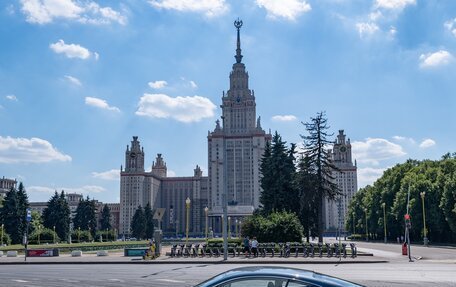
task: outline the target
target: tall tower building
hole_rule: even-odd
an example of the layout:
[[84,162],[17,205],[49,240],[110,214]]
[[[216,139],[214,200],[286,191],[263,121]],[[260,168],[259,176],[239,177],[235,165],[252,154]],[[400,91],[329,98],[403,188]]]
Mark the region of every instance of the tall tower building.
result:
[[230,89],[222,94],[222,125],[217,119],[215,129],[208,134],[209,210],[209,216],[218,217],[222,216],[223,196],[226,188],[228,207],[228,214],[233,220],[237,217],[241,217],[252,214],[254,208],[259,207],[260,185],[260,173],[259,169],[266,142],[271,139],[271,135],[267,133],[261,128],[260,117],[256,118],[256,105],[254,91],[249,89],[249,76],[242,60],[240,36],[240,29],[243,22],[238,20],[234,23],[237,30],[237,46],[235,58],[236,62],[232,65],[232,70],[229,76],[230,82]]
[[353,165],[352,156],[352,151],[350,142],[350,138],[346,140],[346,135],[344,134],[344,130],[339,130],[339,133],[333,147],[332,154],[332,158],[334,165],[339,169],[333,175],[341,193],[341,195],[334,200],[325,200],[325,229],[328,231],[336,231],[339,227],[343,232],[348,209],[348,205],[357,190],[357,171],[356,160]]

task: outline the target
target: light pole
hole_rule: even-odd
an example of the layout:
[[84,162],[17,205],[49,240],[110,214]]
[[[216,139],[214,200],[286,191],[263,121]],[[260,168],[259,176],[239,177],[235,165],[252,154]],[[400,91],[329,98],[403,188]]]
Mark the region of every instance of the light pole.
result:
[[208,210],[209,210],[207,206],[204,208],[205,214],[205,236],[207,242],[208,239]]
[[235,219],[235,234],[237,238],[239,238],[238,229],[238,219]]
[[187,197],[186,201],[185,199],[186,209],[186,244],[188,244],[188,240],[189,226],[189,217],[190,205],[191,201],[189,197]]
[[40,245],[40,237],[41,229],[41,225],[38,225],[38,245]]
[[352,226],[353,234],[355,234],[355,230],[356,232],[355,227],[355,212],[353,212],[352,215]]
[[55,228],[55,224],[53,227],[54,234],[53,232],[53,241],[55,245],[56,243],[56,237]]
[[420,192],[420,195],[422,200],[423,218],[423,231],[424,239],[423,237],[424,246],[428,246],[427,230],[426,227],[425,210],[425,200],[424,202],[425,196],[425,192]]
[[231,238],[231,218],[232,217],[228,216],[228,238],[232,239]]
[[4,235],[4,224],[2,224],[1,227],[2,232],[1,233],[1,245],[2,247],[4,243],[3,239]]
[[365,226],[366,232],[366,241],[368,241],[368,224],[367,226],[368,222],[367,213],[367,208],[364,208],[365,214],[365,224],[366,228]]
[[80,227],[78,227],[78,243],[80,243]]
[[387,230],[386,213],[386,205],[387,204],[383,203],[382,204],[384,219],[384,243],[387,243]]

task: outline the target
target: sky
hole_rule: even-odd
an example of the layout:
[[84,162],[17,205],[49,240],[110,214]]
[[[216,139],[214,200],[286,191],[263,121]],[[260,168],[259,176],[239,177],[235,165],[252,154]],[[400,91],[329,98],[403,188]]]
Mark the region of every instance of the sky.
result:
[[119,170],[124,161],[126,145],[137,135],[146,154],[146,170],[150,170],[157,153],[162,153],[170,176],[191,176],[197,164],[207,176],[207,136],[219,118],[222,93],[229,88],[229,74],[235,61],[236,33],[233,23],[237,18],[242,19],[241,40],[243,59],[250,76],[250,88],[255,91],[257,110],[264,129],[278,132],[287,143],[300,143],[306,132],[302,123],[324,110],[334,139],[341,128],[352,141],[353,158],[357,160],[359,188],[371,184],[388,168],[410,159],[438,159],[447,152],[455,152],[456,94],[456,0],[129,0],[111,1],[89,0],[5,0],[0,3],[0,175],[23,182],[31,201],[47,201],[55,190],[81,193],[104,202],[119,202]]

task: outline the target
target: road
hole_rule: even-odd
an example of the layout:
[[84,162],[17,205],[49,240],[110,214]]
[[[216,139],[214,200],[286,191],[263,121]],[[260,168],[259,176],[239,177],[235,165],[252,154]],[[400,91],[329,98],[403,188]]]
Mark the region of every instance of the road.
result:
[[[41,265],[0,265],[0,286],[22,287],[59,286],[159,286],[192,286],[217,274],[233,268],[252,265],[232,264],[139,264],[105,264],[83,265],[79,264],[63,265]],[[456,286],[456,249],[412,247],[412,255],[422,259],[408,262],[408,257],[400,255],[400,244],[358,243],[359,249],[371,252],[379,259],[386,259],[390,263],[336,264],[281,264],[283,266],[306,269],[342,278],[363,285],[371,287],[436,286]]]

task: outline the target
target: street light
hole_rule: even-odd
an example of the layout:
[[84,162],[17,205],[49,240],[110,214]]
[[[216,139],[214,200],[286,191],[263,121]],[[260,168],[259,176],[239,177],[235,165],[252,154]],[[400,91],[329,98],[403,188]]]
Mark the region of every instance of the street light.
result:
[[209,210],[207,206],[204,208],[205,214],[205,236],[207,242],[208,239],[208,210]]
[[383,203],[382,204],[384,219],[384,243],[387,243],[387,230],[386,213],[386,205],[387,204]]
[[353,212],[352,215],[352,226],[353,234],[355,234],[355,230],[356,232],[355,227],[355,212]]
[[186,209],[186,245],[188,242],[189,225],[189,215],[190,205],[191,201],[189,197],[187,197],[186,201],[185,199]]
[[56,237],[55,228],[55,224],[53,227],[54,234],[53,232],[53,241],[55,245],[56,243]]
[[365,213],[365,217],[366,233],[366,241],[368,241],[368,224],[367,226],[368,222],[367,213],[367,208],[364,208]]
[[228,216],[228,238],[232,239],[231,238],[231,218],[232,217]]
[[40,245],[40,237],[41,229],[41,225],[38,225],[38,245]]
[[3,243],[4,231],[4,224],[2,224],[1,227],[2,232],[0,233],[2,233],[1,238],[1,246],[3,246],[4,242]]
[[420,195],[422,200],[423,218],[423,231],[424,239],[423,237],[424,246],[427,246],[428,244],[427,231],[426,227],[425,212],[424,200],[425,198],[425,192],[420,192]]
[[235,234],[237,238],[239,237],[238,230],[238,219],[235,219]]

